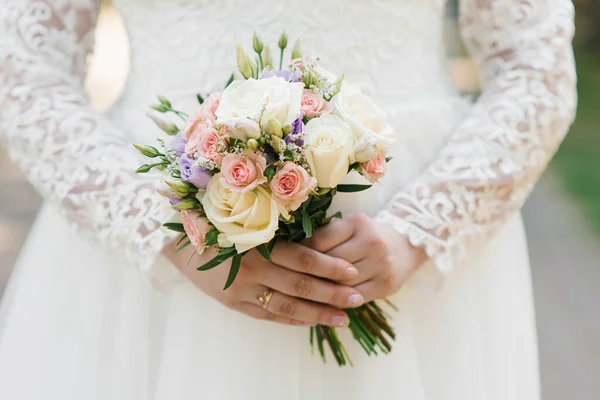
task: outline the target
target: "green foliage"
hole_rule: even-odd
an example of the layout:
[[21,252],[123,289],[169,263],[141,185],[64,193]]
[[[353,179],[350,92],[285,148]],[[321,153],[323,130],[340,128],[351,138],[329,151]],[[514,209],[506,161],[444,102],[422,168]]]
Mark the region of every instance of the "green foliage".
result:
[[233,284],[241,266],[241,260],[243,256],[243,254],[235,254],[237,255],[233,256],[232,262],[227,280],[223,290],[227,289]]
[[561,180],[566,189],[578,199],[593,228],[600,232],[600,136],[598,132],[600,128],[600,112],[598,112],[600,103],[600,54],[592,54],[580,50],[576,51],[578,70],[578,79],[579,101],[577,118],[553,162],[551,166]]
[[337,192],[344,193],[350,193],[363,191],[368,189],[373,185],[352,184],[341,184],[336,187]]
[[184,227],[182,223],[166,223],[162,225],[167,228],[176,232],[185,233],[185,231]]

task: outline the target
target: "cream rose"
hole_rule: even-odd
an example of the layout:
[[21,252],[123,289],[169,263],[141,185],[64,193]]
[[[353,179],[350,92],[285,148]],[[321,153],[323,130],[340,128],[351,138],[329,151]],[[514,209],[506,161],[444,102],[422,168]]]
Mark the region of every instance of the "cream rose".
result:
[[353,161],[353,136],[350,127],[338,117],[333,115],[326,115],[319,118],[310,120],[306,126],[305,131],[305,138],[306,158],[311,170],[311,174],[317,179],[317,183],[319,187],[328,188],[336,187],[344,178],[347,175],[349,166]]
[[340,93],[334,97],[333,102],[336,114],[340,116],[351,128],[354,135],[354,141],[365,140],[373,140],[378,151],[383,152],[387,151],[390,145],[396,138],[396,134],[391,126],[388,122],[386,113],[375,105],[373,101],[368,97],[361,93],[359,89],[345,84]]
[[262,185],[257,187],[254,191],[245,193],[237,193],[221,185],[219,174],[215,174],[211,179],[205,192],[201,197],[201,201],[208,220],[224,235],[220,239],[220,243],[232,243],[240,254],[261,244],[269,242],[273,238],[278,227],[279,213],[278,206],[271,194],[270,187]]
[[304,84],[299,82],[291,83],[280,77],[273,77],[257,80],[252,78],[247,80],[238,80],[233,82],[222,92],[219,106],[216,113],[218,123],[233,124],[241,118],[249,118],[255,120],[262,116],[262,121],[267,121],[272,118],[278,120],[282,125],[287,122],[292,123],[300,114],[300,106]]

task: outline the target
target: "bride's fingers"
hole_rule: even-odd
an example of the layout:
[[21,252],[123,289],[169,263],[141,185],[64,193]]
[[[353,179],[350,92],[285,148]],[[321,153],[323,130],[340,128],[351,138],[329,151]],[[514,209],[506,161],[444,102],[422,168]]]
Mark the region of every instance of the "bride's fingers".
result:
[[360,306],[365,302],[360,292],[352,287],[324,280],[300,273],[288,270],[275,265],[262,269],[262,284],[288,295],[324,304],[328,304],[340,309],[347,308],[354,308]]
[[387,297],[399,289],[396,286],[396,281],[391,280],[391,277],[386,279],[377,279],[369,280],[358,285],[354,287],[361,292],[365,299],[365,302],[382,299]]
[[275,290],[266,308],[267,311],[278,316],[308,323],[342,327],[348,326],[349,320],[346,314],[342,311],[332,307],[303,300],[286,295]]
[[312,275],[336,281],[343,281],[352,279],[358,275],[358,270],[351,264],[344,260],[332,257],[298,243],[278,242],[271,253],[271,259],[273,263],[284,267],[290,270]]
[[356,286],[365,282],[375,279],[380,274],[383,269],[382,262],[377,260],[370,257],[361,259],[360,261],[354,263],[354,265],[360,273],[354,278],[349,280],[339,281],[338,282],[344,285],[356,288]]
[[320,228],[313,233],[312,237],[304,240],[302,244],[320,252],[325,253],[350,239],[354,233],[354,226],[349,220],[334,218],[330,223]]
[[238,306],[238,310],[256,319],[263,320],[267,320],[286,325],[299,326],[309,326],[316,325],[313,323],[309,323],[296,320],[289,318],[276,315],[268,311],[263,309],[259,306],[255,304],[247,303],[243,303]]
[[[328,251],[326,254],[332,257],[344,259],[344,260],[354,264],[379,250],[376,245],[367,240],[362,240],[359,235],[354,237]],[[359,276],[361,271],[359,270]],[[358,278],[356,277],[352,279]]]

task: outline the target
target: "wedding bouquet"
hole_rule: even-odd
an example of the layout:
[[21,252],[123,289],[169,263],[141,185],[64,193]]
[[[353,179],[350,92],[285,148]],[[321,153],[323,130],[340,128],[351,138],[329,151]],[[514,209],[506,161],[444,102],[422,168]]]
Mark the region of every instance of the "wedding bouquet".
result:
[[[232,259],[225,290],[234,282],[244,255],[255,247],[267,260],[276,241],[301,241],[334,218],[342,218],[340,213],[327,214],[333,199],[339,193],[367,190],[371,185],[346,185],[340,183],[350,173],[359,173],[373,184],[386,173],[387,149],[396,137],[383,112],[358,90],[343,84],[343,75],[339,77],[321,67],[318,59],[301,55],[299,40],[292,51],[290,64],[283,66],[283,59],[288,37],[283,33],[279,40],[279,68],[274,67],[271,53],[255,33],[253,42],[256,58],[252,58],[238,44],[236,55],[241,79],[235,80],[233,74],[223,91],[210,94],[206,99],[198,95],[199,107],[191,117],[173,108],[170,101],[159,95],[159,104],[151,106],[156,112],[176,114],[186,122],[183,130],[155,113],[149,114],[159,127],[175,138],[169,145],[159,139],[161,150],[151,146],[135,145],[142,154],[159,161],[141,166],[136,172],[144,173],[158,167],[168,175],[165,186],[158,191],[180,212],[181,223],[164,223],[167,228],[184,233],[179,243],[180,249],[192,245],[199,254],[208,246],[216,246],[217,256],[197,269],[206,271]],[[369,355],[389,351],[394,334],[382,309],[373,301],[358,308],[345,310],[349,317],[351,333]],[[315,342],[324,360],[324,342],[328,344],[338,364],[343,365],[351,361],[334,328],[318,325],[309,329],[311,347]]]

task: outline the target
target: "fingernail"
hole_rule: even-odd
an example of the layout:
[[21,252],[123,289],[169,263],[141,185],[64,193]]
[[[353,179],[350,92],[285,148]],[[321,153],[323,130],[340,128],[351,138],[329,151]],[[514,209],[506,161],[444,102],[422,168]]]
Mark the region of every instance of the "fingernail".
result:
[[347,304],[349,307],[358,307],[364,303],[364,299],[362,295],[358,294],[354,294],[348,297]]
[[345,327],[349,325],[349,320],[347,316],[345,315],[343,316],[334,316],[332,319],[332,325],[338,327]]
[[357,269],[354,267],[348,267],[345,272],[344,277],[344,279],[351,279],[357,276],[359,273],[358,269]]

